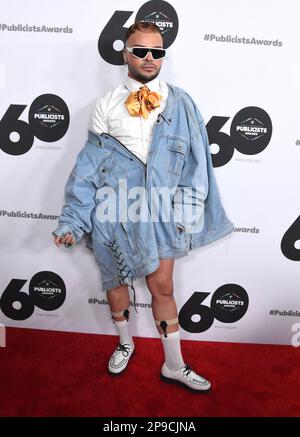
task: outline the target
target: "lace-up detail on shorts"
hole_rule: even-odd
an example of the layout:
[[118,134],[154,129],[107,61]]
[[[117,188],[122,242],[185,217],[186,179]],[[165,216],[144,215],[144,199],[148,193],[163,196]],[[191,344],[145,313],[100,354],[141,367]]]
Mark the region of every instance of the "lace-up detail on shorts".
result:
[[134,294],[134,300],[133,304],[136,312],[137,312],[136,305],[136,293],[133,284],[134,275],[133,274],[125,260],[123,253],[116,240],[112,240],[114,241],[104,243],[110,248],[110,249],[113,253],[115,258],[116,263],[120,280],[120,284],[127,285],[129,285],[132,290]]

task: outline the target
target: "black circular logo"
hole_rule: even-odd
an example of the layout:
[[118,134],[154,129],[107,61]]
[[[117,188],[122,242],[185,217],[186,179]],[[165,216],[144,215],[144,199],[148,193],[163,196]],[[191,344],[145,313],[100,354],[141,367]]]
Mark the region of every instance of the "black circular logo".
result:
[[215,318],[221,322],[226,323],[233,323],[241,319],[244,315],[248,309],[249,301],[248,295],[245,289],[239,285],[235,284],[227,284],[218,288],[214,293],[211,300],[211,308],[213,311]]
[[33,101],[29,110],[29,116],[28,114],[29,123],[33,129],[34,135],[42,141],[51,142],[57,141],[64,136],[68,129],[70,120],[69,110],[66,104],[62,98],[53,94],[42,94]]
[[135,21],[140,21],[151,22],[155,24],[159,27],[164,39],[164,48],[168,48],[175,40],[178,32],[179,23],[178,22],[178,16],[173,6],[166,1],[156,0],[151,0],[146,3],[141,7],[137,13]]
[[270,118],[266,111],[261,108],[253,106],[249,106],[239,111],[235,116],[231,124],[230,133],[234,147],[240,152],[244,154],[251,155],[258,154],[266,148],[270,141],[272,134],[272,123]]
[[34,305],[44,310],[48,311],[52,311],[60,307],[63,303],[66,297],[66,288],[64,282],[60,276],[55,273],[48,271],[43,271],[34,275],[30,281],[29,286],[29,294],[33,299]]

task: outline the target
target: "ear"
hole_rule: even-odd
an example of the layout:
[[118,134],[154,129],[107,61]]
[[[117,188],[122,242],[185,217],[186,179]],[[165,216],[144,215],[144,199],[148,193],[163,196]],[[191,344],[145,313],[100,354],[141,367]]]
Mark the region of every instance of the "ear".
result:
[[125,49],[123,49],[123,52],[122,50],[124,64],[127,64],[126,53]]

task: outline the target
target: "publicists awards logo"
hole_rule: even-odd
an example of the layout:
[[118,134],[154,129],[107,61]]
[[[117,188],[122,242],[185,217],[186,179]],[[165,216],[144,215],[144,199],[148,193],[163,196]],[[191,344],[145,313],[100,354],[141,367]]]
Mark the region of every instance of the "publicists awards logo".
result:
[[268,145],[272,136],[272,122],[270,116],[264,109],[254,106],[251,106],[240,109],[233,118],[230,127],[230,135],[221,130],[230,118],[227,116],[212,116],[206,126],[210,145],[215,144],[219,146],[218,153],[212,153],[212,162],[214,167],[219,167],[228,163],[233,157],[235,149],[242,154],[250,156],[261,153]]
[[215,319],[223,323],[234,323],[243,318],[247,311],[249,304],[249,298],[247,292],[242,286],[232,283],[221,285],[214,293],[211,298],[210,306],[202,304],[210,294],[209,292],[194,292],[188,300],[182,307],[179,313],[179,322],[181,327],[185,330],[191,333],[199,333],[208,330],[213,324]]
[[27,282],[27,279],[12,279],[2,294],[0,300],[0,308],[4,315],[9,318],[15,320],[24,320],[29,318],[34,312],[35,306],[45,311],[54,311],[62,306],[66,297],[66,287],[62,278],[56,273],[49,271],[42,271],[35,274],[31,279],[28,286],[29,294],[22,290]]
[[[98,41],[98,50],[101,57],[107,62],[114,65],[123,65],[124,63],[122,52],[125,41],[125,35],[128,28],[124,27],[124,25],[132,15],[134,11],[126,11],[117,10],[113,14],[101,32]],[[160,29],[164,38],[164,49],[170,47],[176,39],[179,25],[177,13],[173,6],[168,2],[160,0],[152,0],[143,4],[137,12],[134,22],[140,21],[151,22],[155,23]]]
[[58,108],[52,105],[46,105],[41,108],[37,110],[35,114],[33,114],[33,118],[44,127],[49,128],[47,129],[52,128],[57,126],[65,121],[65,116],[63,112]]
[[31,104],[28,113],[28,123],[24,120],[19,119],[28,105],[15,104],[11,104],[7,109],[4,115],[0,121],[0,147],[4,153],[16,156],[22,155],[28,152],[33,145],[35,137],[44,142],[54,142],[60,140],[66,133],[69,127],[70,117],[69,111],[66,103],[60,96],[52,94],[44,94],[37,97]]

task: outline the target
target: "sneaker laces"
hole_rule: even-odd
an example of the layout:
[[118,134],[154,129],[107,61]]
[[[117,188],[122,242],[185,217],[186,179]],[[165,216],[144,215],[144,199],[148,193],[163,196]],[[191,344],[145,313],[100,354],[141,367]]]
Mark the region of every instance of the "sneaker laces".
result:
[[191,373],[192,369],[188,364],[186,364],[183,371],[183,373],[184,375],[186,371],[186,376],[187,376]]
[[[199,380],[201,385],[205,385],[209,382],[206,379],[201,376],[196,374],[197,375],[195,375],[198,380]],[[187,376],[193,371],[191,367],[187,364],[186,363],[184,370],[183,369],[183,373],[184,375],[186,371],[186,376]],[[192,379],[195,380],[195,378]]]
[[123,356],[126,357],[129,355],[130,349],[130,345],[128,344],[119,344],[118,348],[117,346],[117,351],[122,351]]

